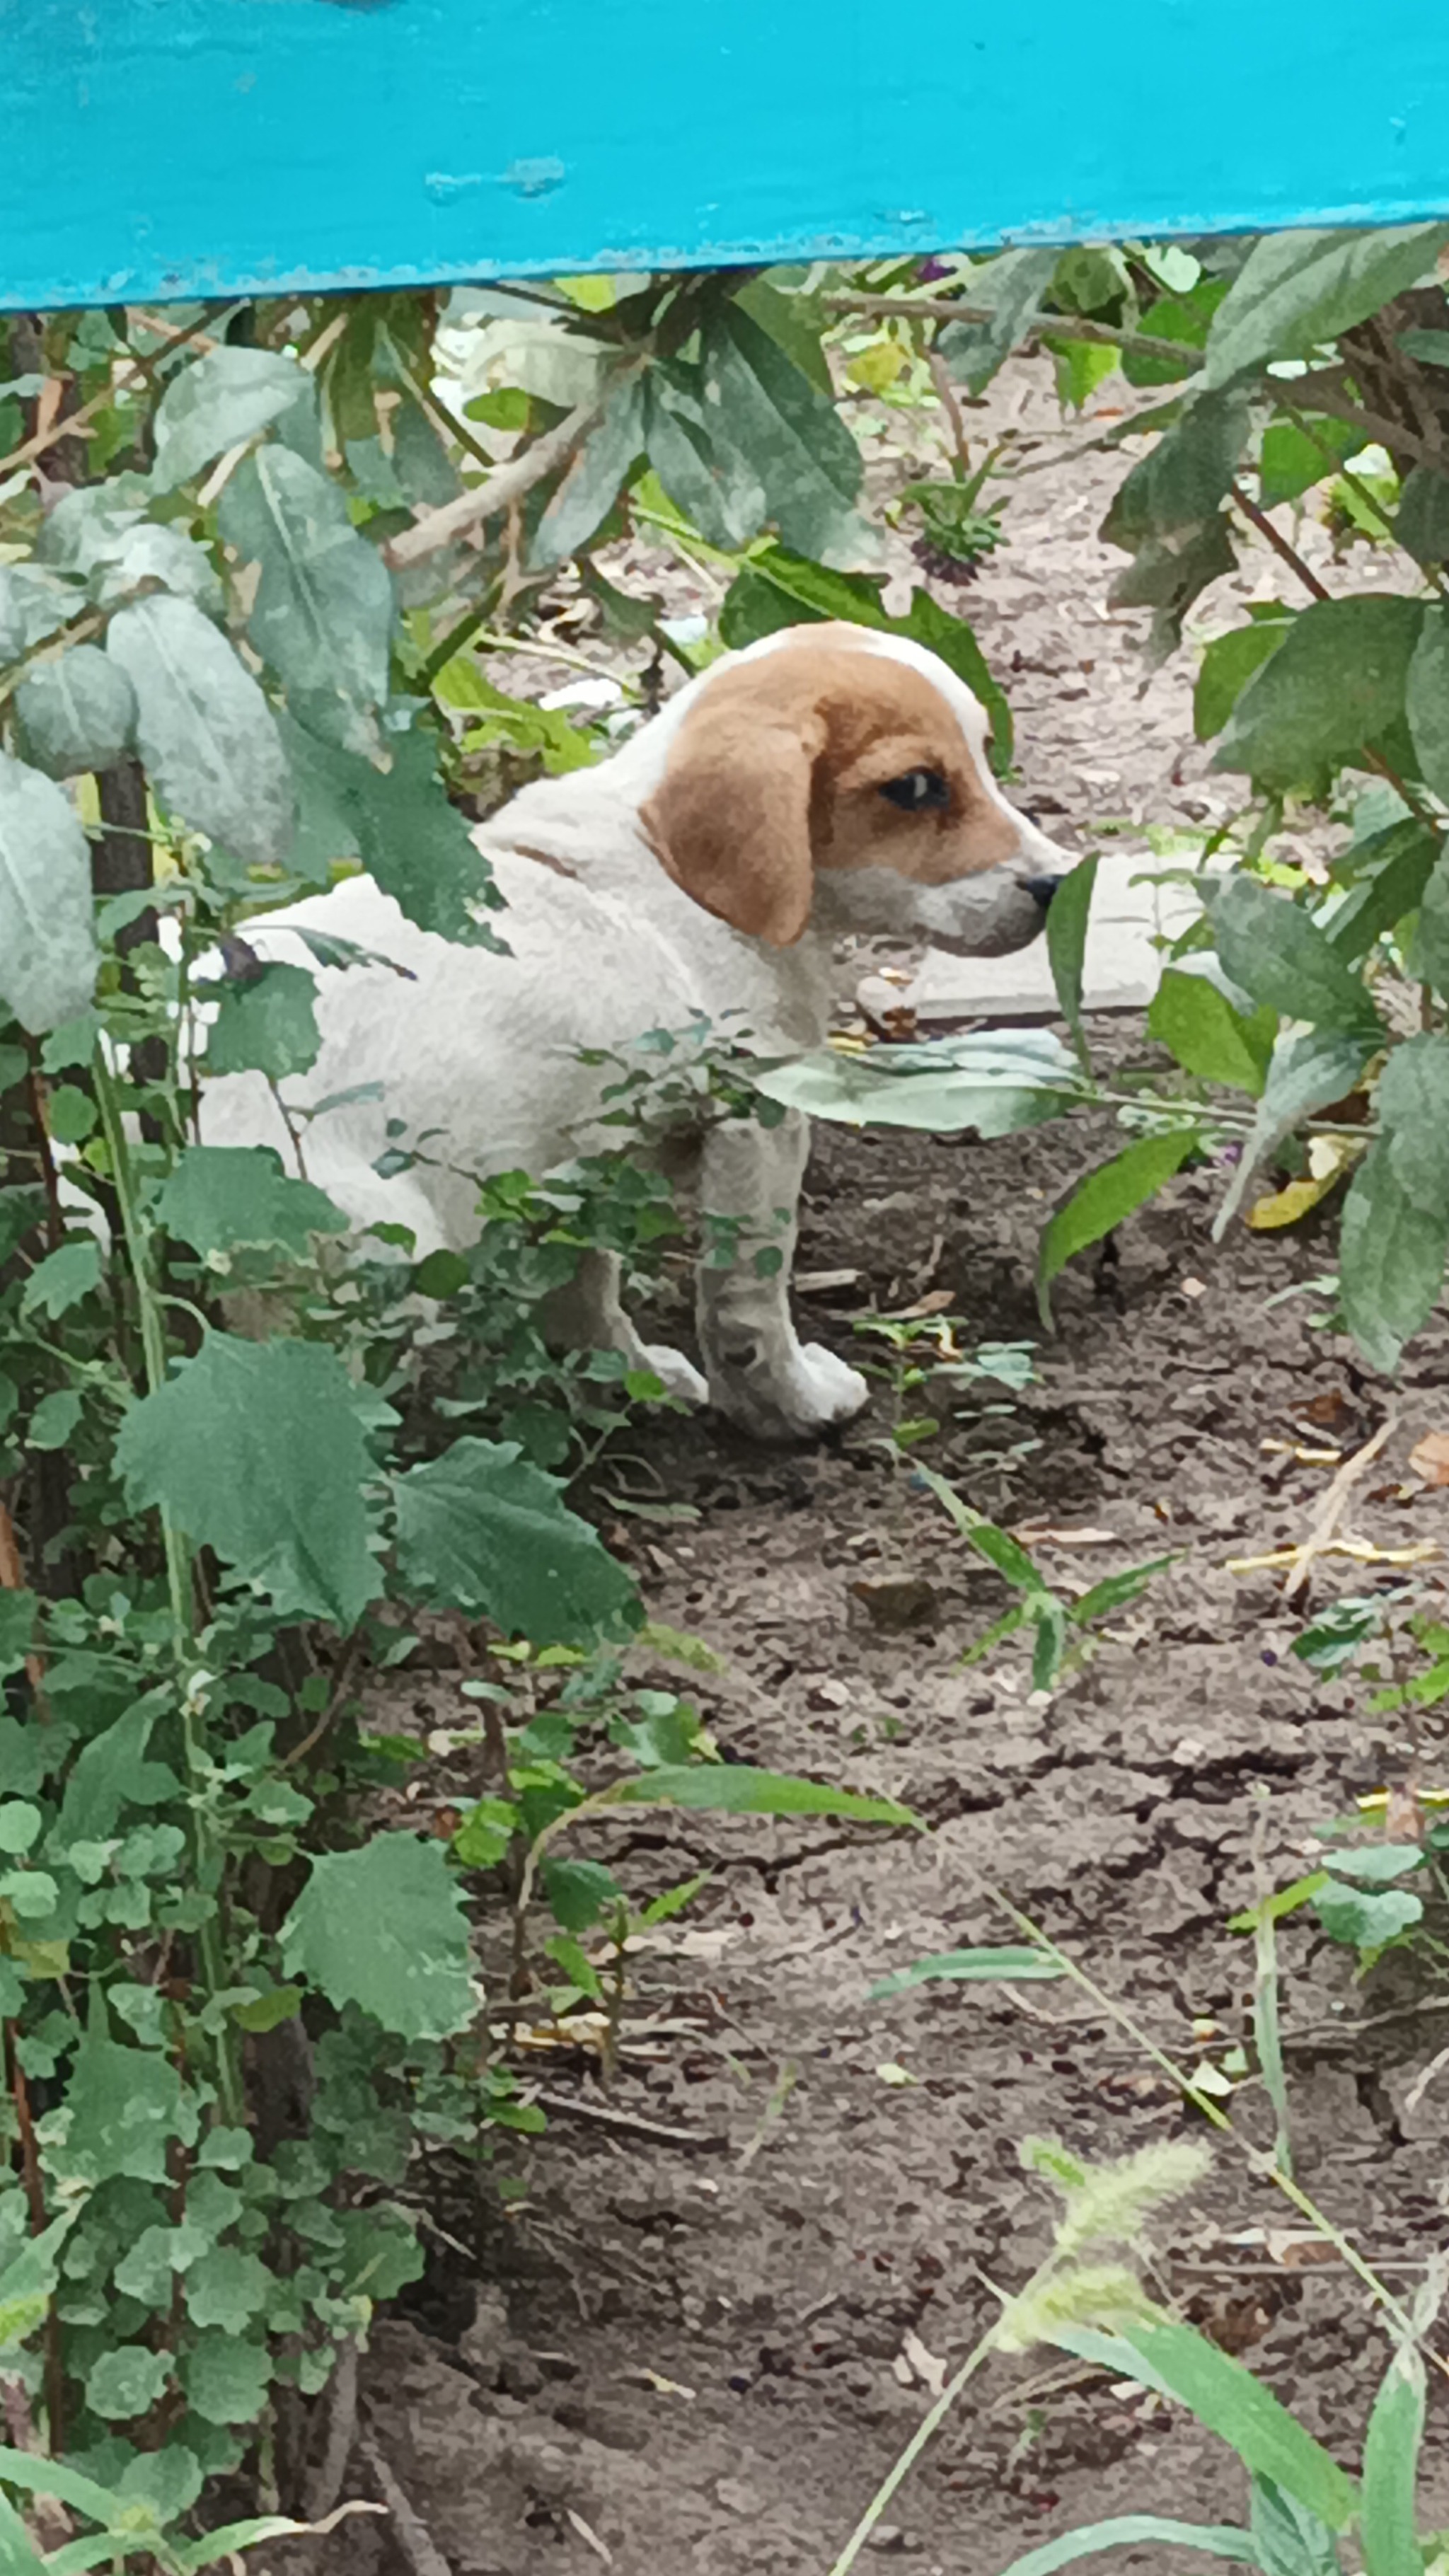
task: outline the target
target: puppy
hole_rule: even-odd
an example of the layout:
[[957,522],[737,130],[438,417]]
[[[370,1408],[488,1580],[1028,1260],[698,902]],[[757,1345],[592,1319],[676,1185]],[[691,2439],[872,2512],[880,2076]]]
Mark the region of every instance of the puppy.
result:
[[[319,972],[320,1060],[288,1093],[300,1105],[371,1083],[383,1093],[329,1110],[306,1128],[306,1172],[349,1214],[359,1235],[385,1219],[412,1228],[418,1255],[477,1239],[477,1178],[519,1168],[536,1175],[617,1140],[599,1121],[604,1072],[580,1060],[589,1050],[619,1051],[652,1029],[738,1020],[753,1051],[778,1058],[820,1046],[830,1024],[832,943],[843,931],[922,938],[963,953],[1004,954],[1033,940],[1067,860],[997,789],[985,756],[987,721],[978,700],[939,658],[913,643],[834,623],[791,629],[714,663],[600,767],[531,785],[475,834],[509,906],[499,923],[512,955],[500,956],[423,933],[365,876],[245,927],[259,954],[310,963],[296,930],[326,931],[408,970],[361,966]],[[826,1349],[796,1338],[788,1285],[808,1142],[807,1120],[794,1112],[770,1130],[748,1120],[706,1125],[698,1142],[701,1204],[738,1227],[736,1265],[698,1270],[697,1316],[703,1376],[677,1351],[644,1346],[620,1302],[620,1262],[602,1251],[586,1254],[561,1328],[576,1347],[607,1346],[763,1441],[803,1440],[852,1417],[868,1398],[865,1379]],[[205,1085],[201,1132],[208,1143],[269,1143],[293,1166],[291,1137],[262,1078],[244,1074]],[[390,1119],[438,1159],[382,1179]],[[784,1262],[760,1277],[753,1254],[778,1245]]]

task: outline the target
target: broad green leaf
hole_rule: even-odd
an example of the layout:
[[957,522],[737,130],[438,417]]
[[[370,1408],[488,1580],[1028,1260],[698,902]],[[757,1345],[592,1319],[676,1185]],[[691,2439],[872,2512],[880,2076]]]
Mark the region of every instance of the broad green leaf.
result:
[[406,1831],[385,1831],[353,1851],[313,1857],[309,1877],[279,1936],[288,1975],[302,1978],[340,2011],[350,2001],[372,2016],[384,2029],[408,2040],[443,2039],[468,2028],[478,2008],[470,1973],[469,1933],[459,1878],[450,1870],[443,1844]]
[[107,651],[130,683],[136,699],[136,743],[161,803],[246,865],[269,866],[285,860],[294,830],[291,778],[271,711],[259,687],[226,640],[194,604],[158,594],[121,611],[109,624]]
[[0,664],[15,663],[85,610],[85,593],[55,571],[37,562],[0,563]]
[[1300,906],[1253,878],[1236,872],[1220,881],[1211,891],[1209,913],[1217,951],[1228,977],[1254,1000],[1289,1019],[1309,1022],[1319,1029],[1370,1033],[1379,1027],[1373,1003],[1361,978]]
[[[180,2364],[180,2376],[192,2411],[208,2424],[252,2426],[262,2412],[271,2375],[269,2355],[264,2345],[244,2340],[218,2327],[197,2334],[196,2340]],[[204,2555],[189,2562],[199,2566],[209,2563]]]
[[1022,1947],[983,1947],[925,1956],[870,1987],[869,2000],[878,2001],[926,1983],[943,1981],[1016,1982],[1058,1979],[1064,1972],[1056,1962],[1039,1950]]
[[746,1765],[709,1763],[651,1770],[624,1782],[614,1791],[612,1803],[627,1805],[669,1804],[692,1812],[774,1816],[818,1815],[896,1827],[922,1827],[922,1819],[900,1803]]
[[1185,614],[1200,594],[1216,580],[1237,570],[1237,561],[1228,513],[1221,510],[1185,530],[1145,535],[1137,541],[1134,559],[1115,579],[1108,597],[1112,606],[1147,607],[1154,611],[1147,649],[1148,664],[1155,666],[1179,646]]
[[1404,734],[1407,681],[1425,617],[1424,603],[1401,595],[1362,595],[1314,603],[1299,614],[1276,652],[1249,680],[1238,697],[1213,766],[1247,773],[1266,790],[1324,792],[1335,768],[1362,763],[1367,748],[1395,750]]
[[1041,1237],[1038,1262],[1038,1300],[1045,1321],[1050,1322],[1049,1290],[1052,1282],[1071,1258],[1112,1231],[1127,1216],[1150,1199],[1181,1166],[1198,1142],[1194,1130],[1179,1131],[1141,1138],[1089,1176],[1050,1220]]
[[21,1298],[21,1312],[27,1316],[39,1313],[55,1322],[95,1289],[101,1279],[102,1261],[100,1245],[89,1234],[71,1238],[40,1261],[29,1274]]
[[162,1504],[193,1543],[212,1547],[242,1580],[268,1592],[280,1617],[321,1617],[349,1630],[382,1588],[379,1567],[369,1548],[364,1487],[373,1472],[365,1441],[362,1400],[334,1351],[281,1337],[258,1345],[212,1331],[197,1357],[184,1363],[167,1384],[135,1405],[123,1421],[114,1456],[133,1508]]
[[1160,438],[1123,480],[1102,527],[1105,540],[1133,551],[1142,539],[1186,530],[1212,518],[1229,491],[1249,429],[1251,412],[1244,396],[1229,394],[1202,394]]
[[94,645],[78,644],[57,658],[35,664],[17,688],[13,703],[19,738],[28,761],[54,779],[112,768],[129,750],[136,708],[129,681],[106,653]]
[[1361,1950],[1376,1949],[1423,1919],[1423,1901],[1410,1891],[1390,1888],[1375,1891],[1343,1886],[1330,1880],[1312,1899],[1314,1909],[1330,1938]]
[[627,1902],[612,1872],[600,1863],[545,1857],[539,1872],[544,1895],[556,1920],[571,1933],[582,1933],[596,1924],[605,1912]]
[[1420,880],[1420,909],[1412,960],[1413,968],[1442,996],[1449,995],[1449,851],[1441,837],[1416,827],[1416,852],[1428,862]]
[[184,2290],[186,2309],[193,2324],[199,2328],[220,2327],[238,2335],[264,2307],[275,2288],[275,2277],[257,2254],[232,2247],[219,2247],[206,2252],[186,2272]]
[[120,2500],[116,2493],[62,2461],[0,2445],[0,2480],[24,2493],[49,2495],[93,2520],[110,2527]]
[[155,414],[155,463],[151,480],[162,493],[192,479],[224,452],[249,440],[272,424],[287,421],[287,430],[305,445],[315,440],[315,380],[296,360],[260,349],[223,346],[207,352],[171,379]]
[[1424,2561],[1417,2537],[1416,2489],[1426,2404],[1426,2369],[1420,2351],[1407,2345],[1396,2354],[1377,2395],[1368,2427],[1363,2459],[1361,2538],[1366,2576],[1422,2576]]
[[1263,2576],[1341,2576],[1341,2563],[1331,2530],[1292,2497],[1282,2492],[1270,2478],[1255,2476],[1250,2483],[1251,2503],[1250,2524]]
[[1120,2339],[1141,2355],[1169,2390],[1208,2429],[1228,2442],[1251,2473],[1268,2477],[1334,2531],[1344,2530],[1353,2515],[1357,2501],[1353,2484],[1328,2453],[1250,2372],[1193,2327],[1165,2320],[1132,2320],[1123,2323]]
[[833,400],[834,386],[820,336],[834,318],[818,304],[813,294],[790,291],[765,276],[749,277],[734,289],[733,299],[786,353],[820,393]]
[[650,465],[671,501],[711,544],[733,552],[757,533],[767,512],[759,479],[715,425],[715,414],[707,417],[702,402],[691,399],[686,386],[672,387],[656,368],[646,388],[646,441]]
[[1442,604],[1427,611],[1408,671],[1406,704],[1409,726],[1421,775],[1437,796],[1449,802],[1449,611]]
[[225,607],[225,591],[206,551],[178,528],[143,519],[110,541],[94,546],[88,566],[90,591],[102,606],[120,606],[137,591],[157,585],[190,602],[209,616],[220,619]]
[[316,981],[308,969],[290,963],[267,960],[244,980],[229,980],[219,985],[216,1018],[206,1035],[206,1070],[215,1077],[256,1070],[274,1080],[309,1070],[316,1061],[321,1043],[316,1020]]
[[33,1644],[38,1601],[33,1590],[8,1588],[0,1592],[0,1682],[23,1669]]
[[21,1244],[45,1222],[47,1204],[44,1189],[37,1185],[22,1185],[0,1190],[0,1264],[8,1263]]
[[638,1602],[632,1579],[604,1548],[596,1531],[564,1505],[560,1482],[524,1461],[517,1445],[463,1437],[440,1456],[393,1478],[399,1574],[410,1596],[485,1616],[508,1635],[522,1634],[538,1645],[582,1643],[638,1622]]
[[94,934],[89,845],[75,811],[62,789],[34,768],[0,751],[0,999],[25,1030],[36,1036],[81,1013],[90,1003],[100,960]]
[[1057,1037],[1046,1031],[984,1033],[920,1046],[880,1047],[857,1059],[826,1049],[762,1071],[750,1070],[750,1082],[767,1098],[844,1125],[902,1127],[934,1133],[955,1133],[970,1129],[991,1139],[1063,1114],[1083,1093],[1082,1069]]
[[786,545],[827,565],[849,568],[870,564],[879,556],[879,540],[855,508],[863,467],[857,444],[835,409],[785,353],[737,303],[724,304],[706,330],[702,364],[706,403],[729,427],[730,439],[759,480],[767,509]]
[[316,1186],[286,1173],[279,1156],[272,1149],[191,1145],[184,1150],[152,1205],[152,1217],[169,1233],[204,1256],[245,1248],[277,1248],[300,1260],[307,1258],[313,1236],[346,1232],[349,1219]]
[[147,2413],[163,2394],[171,2367],[167,2355],[152,2352],[148,2347],[133,2344],[118,2346],[102,2353],[93,2364],[86,2378],[86,2400],[93,2413],[109,2421],[128,2421]]
[[1362,446],[1362,432],[1346,422],[1324,416],[1314,419],[1311,434],[1294,421],[1273,420],[1263,433],[1259,472],[1259,497],[1262,507],[1268,510],[1298,497],[1335,472],[1336,466]]
[[1439,1299],[1449,1247],[1449,1206],[1428,1210],[1409,1197],[1395,1176],[1384,1140],[1378,1141],[1363,1159],[1345,1198],[1340,1231],[1340,1292],[1349,1329],[1372,1365],[1388,1375],[1396,1369],[1403,1346],[1425,1323]]
[[42,2561],[31,2541],[21,2518],[6,2496],[0,2491],[0,2547],[3,2547],[6,2576],[50,2576],[56,2565],[55,2552],[46,2561]]
[[[83,1412],[83,1395],[73,1387],[53,1391],[42,1398],[32,1413],[26,1435],[28,1447],[42,1452],[63,1449],[71,1439]],[[95,1285],[94,1279],[86,1284]]]
[[114,1831],[123,1806],[130,1802],[154,1804],[156,1791],[175,1793],[175,1777],[164,1767],[145,1760],[150,1737],[159,1715],[165,1692],[149,1694],[95,1735],[80,1749],[67,1778],[59,1826],[60,1841],[67,1847],[81,1841],[104,1839]]
[[1244,688],[1255,673],[1279,648],[1293,624],[1293,613],[1285,608],[1275,616],[1255,619],[1212,640],[1205,649],[1195,685],[1193,707],[1194,729],[1198,741],[1206,741],[1223,731]]
[[1306,357],[1427,276],[1449,235],[1443,224],[1361,231],[1298,230],[1262,236],[1254,245],[1213,320],[1207,343],[1205,374],[1209,386],[1222,386],[1272,360]]
[[1060,254],[1054,249],[1027,248],[1007,251],[971,273],[964,301],[989,309],[988,321],[947,324],[938,335],[937,346],[953,377],[966,384],[971,396],[979,396],[1024,335],[1055,275]]
[[545,571],[583,548],[613,508],[645,443],[643,389],[637,372],[631,372],[614,385],[600,417],[567,466],[540,519],[528,552],[531,569]]
[[1393,1048],[1378,1084],[1374,1098],[1394,1178],[1406,1197],[1431,1216],[1449,1204],[1449,1035],[1420,1034]]
[[1416,466],[1405,479],[1394,521],[1394,535],[1399,545],[1421,566],[1440,566],[1449,560],[1449,476],[1427,465]]
[[1079,2528],[1014,2559],[1002,2576],[1054,2576],[1056,2571],[1093,2554],[1148,2543],[1196,2549],[1206,2555],[1256,2567],[1258,2557],[1250,2533],[1231,2526],[1193,2524],[1151,2514],[1129,2514]]
[[1201,1080],[1233,1087],[1257,1097],[1262,1093],[1277,1027],[1277,1014],[1265,1006],[1248,1018],[1238,1011],[1208,975],[1170,966],[1164,973],[1148,1013],[1148,1033],[1166,1047],[1183,1069]]
[[184,2113],[180,2075],[165,2054],[119,2043],[89,2030],[77,2051],[66,2097],[69,2125],[63,2148],[53,2151],[55,2168],[80,2181],[94,2184],[117,2177],[162,2184],[168,2180],[168,2142],[183,2131]]
[[1047,915],[1046,940],[1053,980],[1060,1008],[1079,1050],[1083,1047],[1082,1026],[1083,976],[1087,935],[1098,864],[1095,854],[1077,863],[1058,886]]
[[[1332,1850],[1332,1867],[1337,1876],[1372,1885],[1381,1885],[1428,1865],[1429,1853],[1423,1845],[1407,1843],[1379,1843],[1358,1848]],[[1295,1653],[1304,1645],[1305,1639],[1295,1642]],[[1321,1659],[1315,1663],[1315,1669],[1326,1669]],[[1316,1662],[1310,1654],[1302,1660]]]
[[1331,1029],[1310,1028],[1281,1035],[1275,1044],[1253,1126],[1213,1226],[1213,1239],[1219,1241],[1242,1203],[1256,1168],[1307,1118],[1345,1099],[1355,1088],[1376,1048],[1378,1027],[1350,1035]]
[[1195,371],[1215,311],[1228,291],[1228,280],[1204,275],[1185,291],[1161,296],[1143,310],[1137,328],[1142,337],[1168,343],[1160,355],[1133,348],[1122,352],[1121,367],[1127,381],[1137,387],[1175,383]]
[[1058,398],[1065,408],[1081,411],[1094,393],[1117,369],[1120,363],[1119,353],[1109,345],[1092,344],[1081,340],[1043,335],[1043,345],[1053,354]]
[[324,737],[364,754],[373,745],[375,712],[387,701],[394,606],[391,580],[378,551],[354,528],[342,490],[330,477],[284,447],[268,445],[245,460],[227,486],[217,515],[221,534],[244,564],[256,562],[261,574],[247,629],[251,642],[283,683],[294,715]]
[[498,944],[481,916],[492,898],[492,873],[462,813],[450,803],[437,771],[437,739],[424,729],[390,737],[391,767],[384,773],[357,756],[325,744],[284,717],[281,728],[298,796],[299,832],[292,863],[312,881],[326,883],[331,862],[359,856],[370,874],[418,927],[455,942]]

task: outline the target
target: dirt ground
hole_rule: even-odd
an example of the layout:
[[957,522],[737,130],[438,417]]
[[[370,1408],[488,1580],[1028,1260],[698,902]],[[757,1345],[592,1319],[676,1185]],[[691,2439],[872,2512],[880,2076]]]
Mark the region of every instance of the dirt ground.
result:
[[[1051,2204],[1017,2162],[1023,2137],[1055,2134],[1090,2158],[1203,2131],[1141,2050],[1069,1986],[933,1986],[872,2004],[871,1985],[921,1955],[1014,1936],[980,1888],[984,1873],[1051,1929],[1160,2045],[1191,2066],[1248,2034],[1252,1946],[1226,1925],[1262,1882],[1295,1876],[1310,1827],[1412,1770],[1416,1751],[1351,1681],[1323,1686],[1285,1652],[1302,1621],[1272,1576],[1229,1566],[1304,1537],[1333,1469],[1294,1460],[1292,1444],[1353,1452],[1397,1404],[1398,1424],[1346,1523],[1387,1543],[1445,1537],[1449,1500],[1405,1478],[1414,1439],[1449,1424],[1443,1329],[1424,1337],[1392,1398],[1284,1287],[1331,1266],[1331,1237],[1209,1239],[1220,1174],[1186,1175],[1118,1237],[1115,1261],[1074,1265],[1045,1338],[1029,1288],[1041,1219],[1083,1164],[1076,1125],[989,1144],[820,1132],[808,1184],[801,1271],[859,1275],[802,1303],[814,1336],[859,1356],[851,1317],[947,1291],[971,1338],[1037,1341],[1039,1382],[995,1415],[972,1393],[928,1456],[999,1521],[1047,1525],[1038,1560],[1067,1587],[1170,1548],[1180,1557],[1055,1696],[1037,1695],[1015,1640],[970,1670],[958,1658],[1005,1602],[929,1498],[895,1480],[879,1445],[885,1402],[830,1449],[771,1458],[698,1423],[629,1438],[695,1520],[626,1529],[652,1616],[704,1637],[728,1662],[695,1693],[725,1756],[890,1793],[922,1814],[930,1834],[683,1817],[601,1829],[596,1848],[641,1895],[707,1868],[704,1893],[640,1958],[623,2065],[607,2092],[583,2057],[548,2064],[549,2134],[503,2146],[498,2169],[527,2187],[492,2219],[484,2278],[441,2236],[425,2283],[374,2335],[362,2374],[365,2416],[453,2576],[647,2576],[823,2576],[948,2371],[1047,2247]],[[1103,821],[1203,823],[1235,798],[1191,740],[1189,653],[1143,683],[1139,620],[1104,608],[1114,558],[1093,535],[1122,460],[1091,457],[1017,487],[1008,547],[964,602],[1017,710],[1023,799],[1083,847]],[[963,2395],[866,2551],[948,2576],[989,2576],[1075,2523],[1129,2510],[1236,2521],[1246,2501],[1232,2455],[1161,2402],[1042,2353],[992,2363]],[[1449,2229],[1442,2146],[1449,2012],[1420,1953],[1361,1983],[1302,1915],[1283,1929],[1283,2012],[1299,2180],[1407,2294]],[[1219,2143],[1208,2180],[1154,2230],[1153,2285],[1253,2366],[1351,2466],[1387,2347],[1350,2275],[1232,2146]],[[989,411],[1069,447],[1041,369],[1014,368]],[[377,2527],[352,2522],[310,2563],[341,2571],[398,2567]],[[1425,2511],[1449,2524],[1449,2407],[1433,2382]],[[854,1587],[911,1578],[915,1624],[882,1625]],[[410,1679],[417,1720],[460,1719],[454,1674]],[[1230,2106],[1245,2145],[1269,2139],[1266,2101],[1249,2083]],[[1187,2570],[1198,2559],[1126,2547],[1113,2570]],[[1315,1604],[1365,1586],[1360,1570],[1331,1565],[1314,1578]],[[1250,596],[1279,587],[1279,567],[1255,548],[1239,581]],[[1448,1762],[1432,1717],[1419,1746],[1424,1777]],[[1141,1042],[1119,1023],[1094,1034],[1109,1051]],[[464,1761],[427,1789],[467,1795]],[[1205,631],[1238,603],[1204,602]]]

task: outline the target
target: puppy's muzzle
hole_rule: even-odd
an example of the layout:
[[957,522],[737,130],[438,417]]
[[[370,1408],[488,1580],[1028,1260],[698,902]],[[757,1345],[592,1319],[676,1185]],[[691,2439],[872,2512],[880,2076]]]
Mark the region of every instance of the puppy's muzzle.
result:
[[1022,878],[1018,881],[1044,913],[1048,910],[1063,880],[1059,875],[1034,875]]

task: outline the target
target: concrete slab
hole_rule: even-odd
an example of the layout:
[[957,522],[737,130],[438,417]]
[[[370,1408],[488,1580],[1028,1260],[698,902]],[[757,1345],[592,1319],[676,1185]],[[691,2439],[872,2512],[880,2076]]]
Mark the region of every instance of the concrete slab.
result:
[[[1084,1005],[1091,1012],[1125,1012],[1145,1008],[1155,992],[1161,969],[1162,941],[1175,937],[1197,917],[1200,907],[1188,887],[1166,880],[1163,868],[1142,851],[1110,849],[1101,853],[1088,933],[1084,979]],[[902,984],[873,975],[860,989],[860,1008],[879,1026],[886,1014],[910,1013],[921,1027],[972,1019],[1014,1021],[1056,1017],[1058,1010],[1045,940],[1005,958],[963,958],[928,949],[913,980]]]

